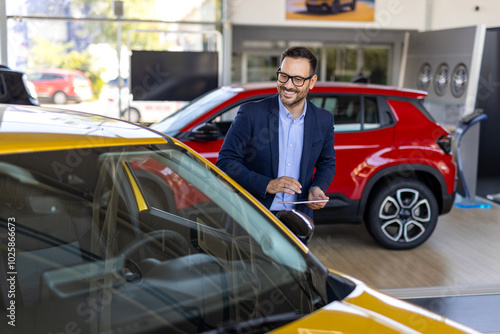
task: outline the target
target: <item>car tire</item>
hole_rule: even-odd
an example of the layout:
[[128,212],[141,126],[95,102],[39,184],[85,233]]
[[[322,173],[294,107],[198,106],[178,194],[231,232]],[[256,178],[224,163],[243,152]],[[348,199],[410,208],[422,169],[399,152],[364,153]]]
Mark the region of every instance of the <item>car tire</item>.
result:
[[438,212],[438,206],[437,201],[434,195],[427,186],[417,180],[409,179],[397,179],[390,180],[384,185],[377,188],[375,195],[369,203],[365,219],[367,228],[374,239],[383,246],[389,249],[402,250],[415,248],[425,242],[433,232],[437,224]]
[[64,92],[60,91],[57,91],[53,94],[52,99],[55,105],[56,104],[67,104],[68,100],[68,98],[66,94]]
[[141,116],[141,115],[138,109],[133,107],[128,107],[130,108],[125,109],[121,112],[120,117],[121,119],[126,120],[131,122],[136,123],[140,122]]
[[341,6],[339,0],[334,0],[331,7],[331,12],[334,14],[336,14],[340,12],[341,8]]

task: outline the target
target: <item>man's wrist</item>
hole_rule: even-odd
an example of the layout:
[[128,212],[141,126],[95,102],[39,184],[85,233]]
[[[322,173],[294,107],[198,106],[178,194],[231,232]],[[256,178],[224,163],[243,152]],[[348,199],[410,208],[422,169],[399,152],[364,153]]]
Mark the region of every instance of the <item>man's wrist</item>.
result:
[[313,189],[314,188],[318,188],[322,189],[318,186],[316,185],[314,185],[309,188],[309,192],[307,193],[310,193]]

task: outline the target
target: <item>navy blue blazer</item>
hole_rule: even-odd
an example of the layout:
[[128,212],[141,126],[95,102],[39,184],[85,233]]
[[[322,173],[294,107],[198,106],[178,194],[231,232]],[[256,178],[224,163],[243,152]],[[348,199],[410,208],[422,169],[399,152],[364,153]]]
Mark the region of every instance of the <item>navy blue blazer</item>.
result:
[[[218,157],[216,165],[264,204],[268,209],[271,205],[275,195],[266,193],[266,187],[271,180],[278,177],[279,157],[279,94],[259,101],[246,103],[241,106],[226,136]],[[319,108],[307,100],[307,109],[304,121],[304,136],[299,181],[302,186],[302,193],[298,195],[298,200],[307,200],[309,189],[313,186],[318,186],[325,192],[331,183],[335,173],[334,126],[333,114],[325,109]],[[298,205],[297,209],[312,217],[312,210],[305,205]]]

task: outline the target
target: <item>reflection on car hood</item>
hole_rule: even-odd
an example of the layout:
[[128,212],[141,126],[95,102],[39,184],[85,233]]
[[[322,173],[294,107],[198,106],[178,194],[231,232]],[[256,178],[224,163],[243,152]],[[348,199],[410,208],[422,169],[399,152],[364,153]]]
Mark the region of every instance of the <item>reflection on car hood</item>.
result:
[[[105,146],[115,146],[120,145],[165,143],[166,139],[159,134],[144,128],[125,122],[97,115],[87,116],[83,114],[67,110],[43,108],[13,105],[0,105],[0,131],[2,138],[0,145],[0,152],[4,153],[15,152],[31,152],[35,150],[53,150],[71,148],[79,148]],[[33,147],[33,143],[38,143],[37,147]]]
[[373,333],[403,333],[407,334],[420,333],[479,333],[469,328],[417,306],[397,299],[370,288],[360,281],[350,277],[357,285],[356,289],[343,301],[336,301],[309,315],[271,332],[275,334],[288,333],[348,333],[352,334],[357,333],[369,334]]

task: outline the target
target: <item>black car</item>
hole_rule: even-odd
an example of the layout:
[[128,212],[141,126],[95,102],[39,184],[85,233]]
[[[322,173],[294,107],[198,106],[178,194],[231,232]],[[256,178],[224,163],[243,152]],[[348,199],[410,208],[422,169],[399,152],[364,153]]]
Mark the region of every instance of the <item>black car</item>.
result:
[[35,92],[34,87],[30,87],[30,84],[25,73],[21,71],[13,70],[6,66],[0,64],[0,103],[30,105],[40,105]]

